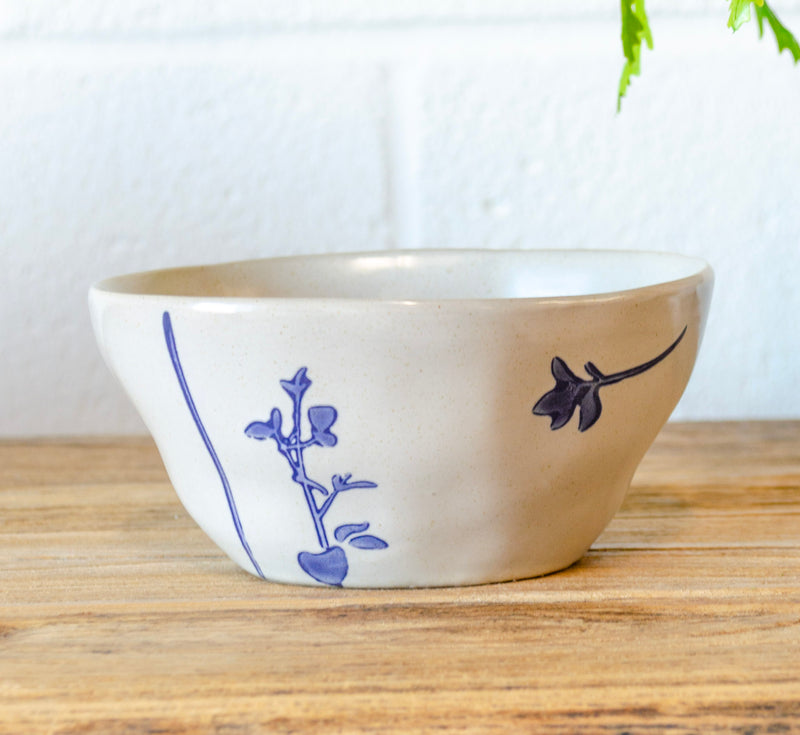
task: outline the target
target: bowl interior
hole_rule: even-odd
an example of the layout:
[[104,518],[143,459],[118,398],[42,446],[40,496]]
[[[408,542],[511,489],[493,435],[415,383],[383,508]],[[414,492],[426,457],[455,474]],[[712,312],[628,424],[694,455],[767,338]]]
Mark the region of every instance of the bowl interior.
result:
[[676,254],[600,250],[482,251],[390,251],[355,254],[336,254],[271,258],[215,265],[163,270],[112,278],[97,285],[98,290],[130,294],[217,298],[335,298],[409,301],[427,300],[579,297],[633,290],[672,282],[698,275],[708,266],[700,259]]

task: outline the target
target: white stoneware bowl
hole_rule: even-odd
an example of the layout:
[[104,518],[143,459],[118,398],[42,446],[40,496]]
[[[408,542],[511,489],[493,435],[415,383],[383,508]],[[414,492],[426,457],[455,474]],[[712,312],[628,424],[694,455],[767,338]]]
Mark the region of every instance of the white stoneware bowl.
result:
[[105,359],[130,396],[155,439],[180,500],[199,526],[242,568],[266,579],[290,583],[364,587],[402,587],[477,584],[553,573],[579,560],[619,508],[637,466],[677,403],[692,372],[709,305],[713,276],[706,262],[681,255],[614,251],[460,251],[446,250],[303,256],[167,270],[112,278],[91,287],[90,302],[94,328]]

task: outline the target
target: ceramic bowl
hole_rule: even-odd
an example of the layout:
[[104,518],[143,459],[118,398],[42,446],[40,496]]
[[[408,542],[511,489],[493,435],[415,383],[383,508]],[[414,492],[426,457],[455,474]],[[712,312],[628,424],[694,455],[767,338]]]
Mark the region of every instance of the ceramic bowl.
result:
[[615,251],[467,251],[447,250],[299,256],[126,275],[95,284],[90,291],[91,315],[101,351],[151,431],[181,503],[210,538],[242,568],[265,579],[289,583],[368,587],[451,586],[527,578],[560,570],[579,560],[618,510],[637,466],[680,398],[695,363],[712,291],[712,273],[706,262],[682,255]]

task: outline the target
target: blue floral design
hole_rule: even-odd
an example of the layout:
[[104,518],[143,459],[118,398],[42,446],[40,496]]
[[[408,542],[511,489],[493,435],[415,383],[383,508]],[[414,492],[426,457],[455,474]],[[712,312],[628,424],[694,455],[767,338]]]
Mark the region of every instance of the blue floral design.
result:
[[557,356],[551,361],[551,372],[556,381],[555,387],[543,395],[534,406],[532,410],[535,415],[550,416],[552,430],[560,429],[569,422],[576,410],[579,411],[579,431],[584,432],[593,426],[599,419],[602,409],[599,393],[600,388],[614,384],[641,374],[650,369],[667,357],[680,343],[686,332],[686,326],[677,338],[664,352],[651,360],[633,368],[607,375],[600,371],[594,363],[587,362],[584,368],[591,378],[587,379],[580,378],[571,370],[563,359]]
[[[283,416],[279,408],[273,408],[267,420],[251,422],[245,429],[245,434],[250,438],[261,441],[270,439],[274,441],[278,451],[286,460],[292,472],[292,480],[300,486],[312,520],[321,552],[300,551],[297,558],[300,567],[312,578],[325,584],[340,586],[349,571],[348,559],[344,548],[329,541],[324,518],[335,500],[341,493],[357,489],[377,488],[376,483],[365,480],[354,481],[351,474],[332,475],[330,488],[311,478],[307,472],[305,453],[312,445],[331,449],[339,440],[332,430],[338,416],[336,409],[329,405],[312,406],[306,411],[311,435],[303,439],[301,427],[303,399],[312,382],[307,376],[307,367],[301,367],[291,380],[281,380],[280,385],[289,396],[293,405],[292,416],[293,426],[287,435],[283,433]],[[340,544],[347,542],[352,548],[371,550],[385,549],[389,546],[383,539],[367,533],[369,522],[342,524],[334,530],[334,539]]]

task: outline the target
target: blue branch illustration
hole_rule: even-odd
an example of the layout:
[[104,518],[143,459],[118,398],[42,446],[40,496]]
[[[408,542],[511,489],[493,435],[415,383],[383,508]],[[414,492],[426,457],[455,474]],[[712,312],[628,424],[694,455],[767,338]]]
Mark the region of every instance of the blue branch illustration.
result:
[[570,421],[576,409],[579,409],[579,431],[584,432],[593,426],[600,417],[602,406],[599,395],[600,388],[618,383],[646,372],[663,360],[679,345],[687,330],[685,326],[677,339],[666,349],[656,357],[635,367],[612,374],[605,374],[592,362],[587,362],[584,367],[590,378],[585,380],[576,375],[560,357],[554,357],[551,364],[551,372],[556,381],[555,387],[543,395],[534,406],[532,410],[535,415],[549,416],[551,420],[551,430],[560,429]]
[[[286,460],[292,470],[292,479],[301,487],[321,551],[317,553],[302,551],[298,554],[298,563],[305,572],[318,581],[332,585],[341,585],[349,569],[345,550],[340,546],[330,543],[324,520],[334,501],[341,493],[355,489],[378,487],[371,481],[352,481],[350,474],[332,476],[330,489],[308,476],[304,452],[312,446],[333,447],[339,441],[331,429],[339,414],[333,406],[312,406],[307,413],[311,431],[310,437],[304,439],[302,435],[302,403],[304,395],[311,384],[306,367],[301,367],[291,380],[281,380],[280,385],[291,398],[293,429],[286,435],[282,429],[283,418],[279,408],[273,408],[268,421],[254,421],[245,428],[245,435],[260,441],[271,439],[275,442],[278,451]],[[369,527],[368,523],[340,525],[334,532],[334,539],[340,543],[347,541],[353,547],[363,549],[385,549],[389,545],[378,537],[364,533]],[[319,502],[318,496],[325,499]]]

